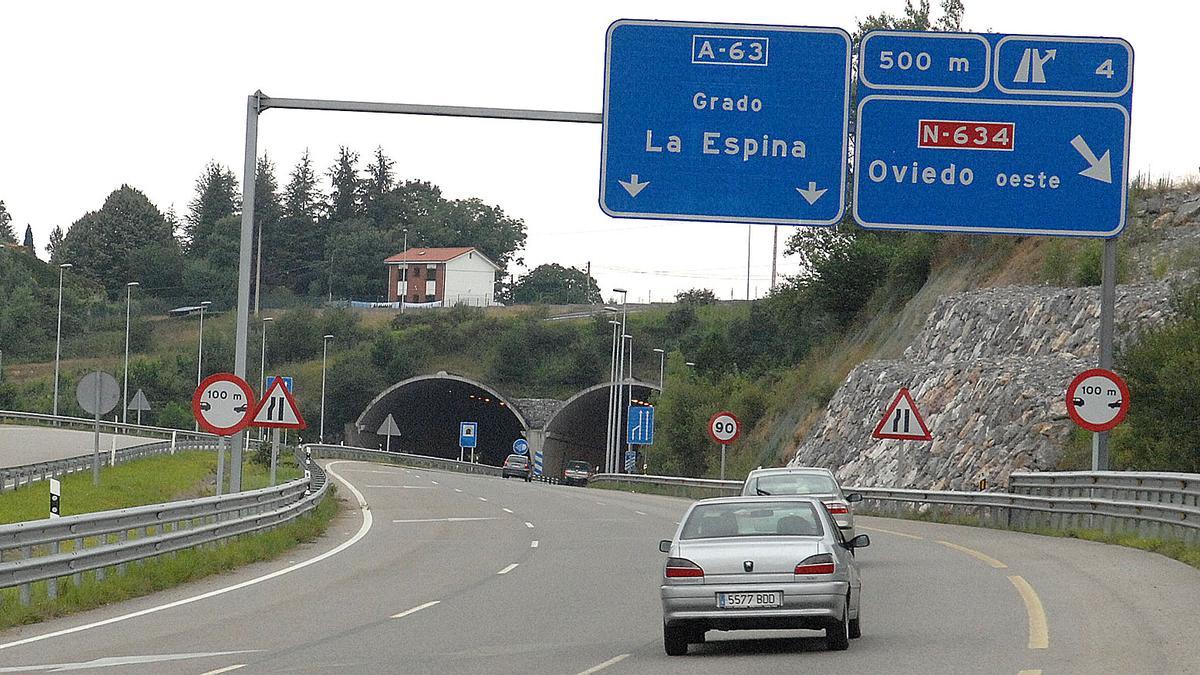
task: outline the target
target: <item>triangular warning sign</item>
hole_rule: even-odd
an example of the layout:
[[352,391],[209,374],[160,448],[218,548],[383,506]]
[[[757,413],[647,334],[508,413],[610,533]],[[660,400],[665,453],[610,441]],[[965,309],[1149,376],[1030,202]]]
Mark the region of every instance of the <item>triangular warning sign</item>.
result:
[[932,437],[908,389],[902,387],[892,401],[872,434],[873,438],[888,439],[913,440],[931,441]]
[[299,429],[305,429],[307,425],[302,416],[296,403],[282,378],[274,378],[262,399],[258,404],[250,426],[270,428]]

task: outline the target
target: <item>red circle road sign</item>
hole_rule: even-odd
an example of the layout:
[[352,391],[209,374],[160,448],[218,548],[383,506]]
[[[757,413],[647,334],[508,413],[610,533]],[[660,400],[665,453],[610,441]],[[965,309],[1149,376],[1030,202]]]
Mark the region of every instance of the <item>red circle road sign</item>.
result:
[[711,438],[720,444],[726,445],[735,442],[740,435],[741,429],[740,421],[733,413],[726,411],[722,411],[715,414],[710,418],[708,426],[708,432]]
[[1066,394],[1066,405],[1068,413],[1072,420],[1082,428],[1095,432],[1109,431],[1121,423],[1127,414],[1130,403],[1130,392],[1126,383],[1120,376],[1109,370],[1096,368],[1085,371],[1076,376],[1068,388]]
[[193,413],[202,430],[224,436],[233,435],[248,425],[252,418],[255,406],[255,398],[250,387],[242,378],[230,373],[218,373],[204,379],[194,393],[192,400]]

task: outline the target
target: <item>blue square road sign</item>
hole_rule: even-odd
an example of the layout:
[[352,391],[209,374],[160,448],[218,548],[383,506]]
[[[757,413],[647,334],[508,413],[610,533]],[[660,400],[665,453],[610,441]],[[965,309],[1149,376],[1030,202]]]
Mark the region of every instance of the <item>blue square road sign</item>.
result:
[[626,443],[634,445],[652,445],[654,438],[654,406],[629,406],[627,418]]
[[465,448],[475,448],[477,444],[477,438],[478,424],[475,422],[460,422],[460,447]]

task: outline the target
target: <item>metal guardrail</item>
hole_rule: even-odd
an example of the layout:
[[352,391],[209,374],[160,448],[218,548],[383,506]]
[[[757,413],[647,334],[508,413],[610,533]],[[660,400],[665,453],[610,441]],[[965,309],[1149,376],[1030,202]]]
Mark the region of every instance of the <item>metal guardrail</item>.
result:
[[[1127,472],[1068,472],[1064,473],[1014,473],[1010,478],[1010,492],[929,491],[908,489],[842,486],[845,492],[859,492],[865,499],[856,510],[890,516],[936,515],[964,517],[991,527],[1043,530],[1093,529],[1113,533],[1128,533],[1151,538],[1200,542],[1200,474]],[[628,474],[596,474],[588,484],[693,498],[738,495],[742,482]]]
[[[93,453],[78,456],[0,469],[0,492],[9,489],[14,489],[33,482],[80,471],[90,471],[92,467]],[[178,450],[215,450],[220,442],[215,438],[206,438],[180,440],[173,444],[169,441],[157,441],[110,451],[102,451],[100,457],[102,465],[111,465],[151,456],[172,453]]]
[[312,450],[312,457],[345,459],[396,464],[413,467],[442,470],[463,473],[497,476],[501,476],[501,468],[489,465],[479,464],[429,456],[374,450],[349,446],[318,444],[305,444],[304,448]]
[[68,575],[76,586],[82,583],[82,573],[92,571],[96,579],[103,579],[111,567],[121,574],[127,563],[276,527],[311,511],[323,500],[329,489],[324,472],[315,462],[301,462],[311,471],[311,481],[300,478],[278,486],[233,494],[0,526],[0,589],[18,586],[20,602],[30,604],[33,583],[45,580],[47,597],[57,597],[60,580]]
[[[141,425],[111,421],[101,418],[99,422],[100,430],[105,433],[145,436],[151,438],[170,438],[174,433],[177,437],[214,439],[218,437],[210,433],[145,425]],[[18,422],[42,426],[51,426],[76,428],[90,431],[94,429],[96,422],[93,418],[83,418],[6,410],[0,410],[0,424]]]

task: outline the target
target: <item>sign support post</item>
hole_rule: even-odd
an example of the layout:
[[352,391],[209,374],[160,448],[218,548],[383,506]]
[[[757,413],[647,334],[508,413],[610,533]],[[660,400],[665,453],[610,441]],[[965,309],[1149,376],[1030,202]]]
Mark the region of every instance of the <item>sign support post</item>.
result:
[[[1100,331],[1099,335],[1100,349],[1099,367],[1106,370],[1112,370],[1113,358],[1116,271],[1116,237],[1103,240],[1102,279],[1100,305]],[[1093,433],[1092,471],[1105,471],[1109,469],[1109,433],[1105,431]]]
[[100,461],[99,456],[100,437],[99,428],[101,401],[101,387],[97,385],[94,389],[94,450],[92,466],[92,481],[94,486],[99,486]]
[[219,496],[223,494],[224,476],[224,469],[225,447],[226,439],[223,435],[218,441],[217,458],[216,485],[215,495]]
[[272,487],[276,485],[276,471],[279,446],[280,433],[279,428],[273,428],[272,431],[271,443],[272,447],[271,452],[270,483]]
[[723,443],[721,445],[721,458],[720,479],[725,481],[726,452],[728,445]]

